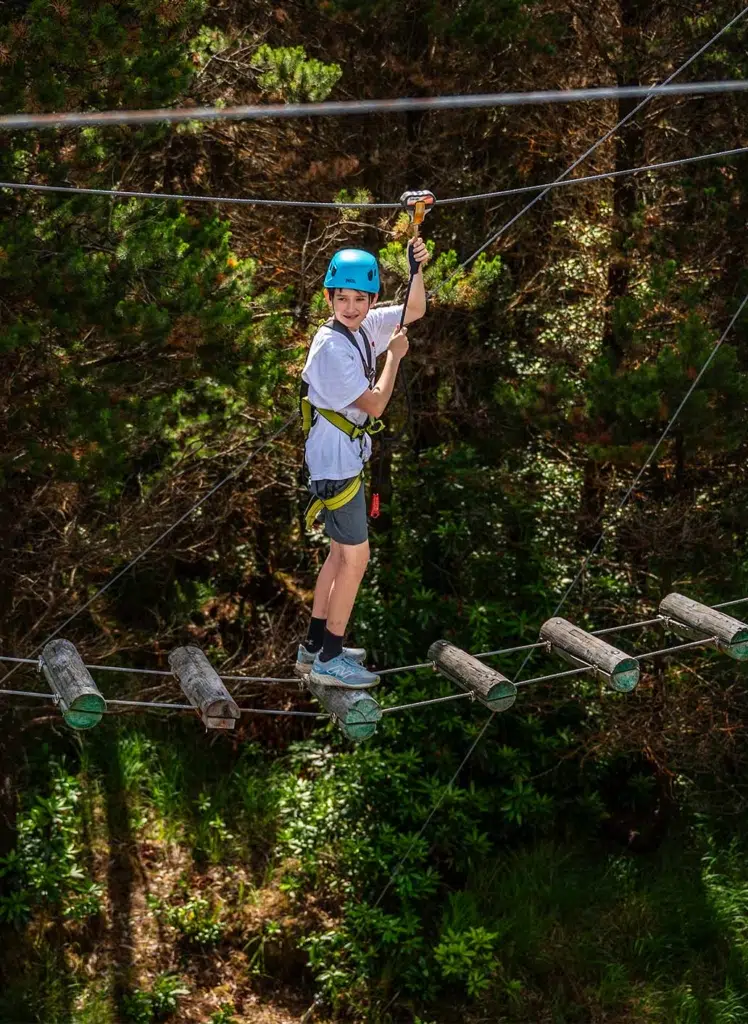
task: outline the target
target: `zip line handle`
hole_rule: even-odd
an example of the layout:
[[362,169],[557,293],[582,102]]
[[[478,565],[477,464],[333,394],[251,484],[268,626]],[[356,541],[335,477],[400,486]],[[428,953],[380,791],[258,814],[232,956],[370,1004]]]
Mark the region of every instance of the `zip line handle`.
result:
[[[427,190],[405,191],[401,197],[400,201],[403,208],[408,214],[413,225],[413,231],[412,242],[420,236],[420,227],[428,214],[435,204],[436,199],[433,193]],[[419,264],[414,258],[411,245],[408,250],[410,274],[412,278],[418,272]]]
[[[401,206],[408,214],[413,225],[413,231],[412,242],[420,236],[420,228],[426,216],[436,203],[436,198],[430,190],[405,191],[400,198]],[[399,326],[402,328],[414,277],[418,273],[420,265],[414,256],[411,243],[408,247],[408,255],[410,275],[403,306],[403,312]]]

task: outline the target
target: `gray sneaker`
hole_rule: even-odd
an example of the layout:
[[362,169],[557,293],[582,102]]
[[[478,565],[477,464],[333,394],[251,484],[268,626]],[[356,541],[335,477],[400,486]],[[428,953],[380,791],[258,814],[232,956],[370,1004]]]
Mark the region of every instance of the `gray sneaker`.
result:
[[[313,664],[317,655],[312,653],[308,652],[304,644],[300,644],[298,649],[297,658],[294,667],[294,674],[302,678],[307,676],[311,670]],[[366,653],[365,649],[359,648],[351,648],[343,647],[343,656],[362,665],[366,657]]]
[[357,690],[370,688],[378,685],[380,678],[377,674],[370,672],[357,661],[349,659],[344,653],[323,663],[317,655],[309,676],[310,680],[319,685]]

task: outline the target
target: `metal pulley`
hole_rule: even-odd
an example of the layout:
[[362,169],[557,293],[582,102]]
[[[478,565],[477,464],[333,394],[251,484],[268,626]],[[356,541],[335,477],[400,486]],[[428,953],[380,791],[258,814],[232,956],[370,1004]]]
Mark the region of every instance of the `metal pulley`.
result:
[[403,208],[408,214],[415,228],[415,235],[418,236],[418,230],[428,212],[432,209],[436,202],[436,197],[430,190],[410,190],[403,193],[400,199],[401,204]]

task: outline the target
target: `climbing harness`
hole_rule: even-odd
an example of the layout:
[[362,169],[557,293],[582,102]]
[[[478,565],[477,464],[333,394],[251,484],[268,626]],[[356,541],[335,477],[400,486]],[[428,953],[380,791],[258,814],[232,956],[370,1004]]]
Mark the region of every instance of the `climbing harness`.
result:
[[331,498],[313,497],[309,503],[305,512],[305,520],[307,529],[311,529],[319,513],[324,509],[335,511],[343,507],[356,497],[363,483],[363,471],[354,479],[339,493]]
[[[337,411],[314,406],[308,398],[308,385],[303,380],[300,406],[304,438],[308,437],[317,415],[320,415],[352,440],[358,440],[367,435],[371,437],[381,432],[386,426],[381,419],[368,417],[363,425],[356,424]],[[310,529],[323,508],[334,511],[342,507],[355,498],[363,484],[363,470],[359,476],[349,483],[340,493],[329,499],[312,498],[309,503],[305,512],[306,529]],[[375,367],[372,344],[363,328],[359,328],[364,342],[364,352],[360,347],[353,334],[345,325],[334,319],[331,324],[331,328],[346,337],[358,353],[370,388],[373,384],[375,377]]]
[[[400,384],[404,393],[408,412],[405,424],[399,432],[382,440],[376,460],[372,468],[372,493],[370,507],[370,518],[375,519],[380,515],[380,493],[383,477],[385,450],[385,445],[394,446],[401,438],[412,419],[412,410],[407,373],[402,361],[398,368],[396,384]],[[419,237],[421,226],[427,214],[436,204],[436,196],[430,190],[414,190],[404,192],[400,199],[401,207],[408,213],[413,225],[413,242]],[[408,249],[410,275],[404,299],[399,328],[403,327],[409,299],[414,279],[419,271],[419,264],[415,258],[412,245]]]
[[[301,391],[301,401],[302,429],[306,440],[318,414],[342,431],[352,440],[356,440],[365,435],[375,435],[384,429],[385,424],[381,419],[368,417],[363,425],[355,424],[339,412],[314,406],[308,398],[308,384],[302,380]],[[330,325],[332,329],[346,337],[360,357],[364,373],[371,389],[375,378],[375,365],[372,351],[373,346],[363,328],[359,328],[364,342],[364,352],[360,347],[353,334],[345,325],[334,319]]]

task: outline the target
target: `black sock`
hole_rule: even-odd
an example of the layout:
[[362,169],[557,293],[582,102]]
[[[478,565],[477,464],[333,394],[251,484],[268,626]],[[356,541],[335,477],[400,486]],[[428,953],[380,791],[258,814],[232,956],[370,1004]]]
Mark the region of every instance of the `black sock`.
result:
[[306,650],[310,653],[316,654],[320,651],[323,645],[326,623],[326,618],[320,618],[312,617],[310,623],[307,639],[305,643]]
[[323,647],[319,656],[322,662],[326,662],[341,654],[343,649],[343,636],[339,636],[331,632],[325,627]]

